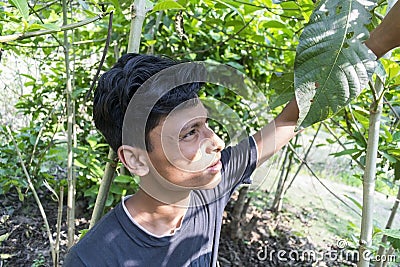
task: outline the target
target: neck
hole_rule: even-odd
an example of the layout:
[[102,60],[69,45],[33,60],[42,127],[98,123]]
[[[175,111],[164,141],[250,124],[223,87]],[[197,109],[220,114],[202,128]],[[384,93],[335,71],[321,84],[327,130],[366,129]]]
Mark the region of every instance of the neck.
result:
[[148,231],[156,235],[160,236],[173,233],[176,228],[180,227],[183,217],[186,213],[189,202],[189,193],[186,199],[182,199],[176,205],[169,203],[164,203],[154,198],[142,189],[139,189],[139,191],[129,199],[126,202],[126,206],[133,219],[140,225]]
[[183,207],[187,207],[189,203],[189,198],[191,190],[189,189],[184,189],[170,183],[163,178],[156,175],[149,174],[140,178],[140,190],[147,194],[148,197],[150,197],[157,202],[174,206]]

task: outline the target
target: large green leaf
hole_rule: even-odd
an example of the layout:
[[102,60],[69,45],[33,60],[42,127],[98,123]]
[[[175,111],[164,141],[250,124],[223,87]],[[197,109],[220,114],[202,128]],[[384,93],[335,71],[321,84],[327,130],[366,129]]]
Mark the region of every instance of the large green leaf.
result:
[[269,89],[270,91],[274,90],[274,94],[271,97],[269,103],[270,108],[273,109],[286,103],[292,99],[293,99],[294,95],[293,84],[294,76],[294,72],[289,72],[291,73],[287,73],[280,75],[278,75],[275,73],[272,74],[269,84]]
[[28,20],[29,14],[29,9],[28,5],[27,0],[10,0],[10,3],[16,7],[19,11],[24,19],[27,20]]
[[356,97],[366,85],[375,68],[375,56],[362,42],[366,40],[369,35],[366,25],[370,23],[371,18],[369,10],[376,4],[372,1],[356,0],[323,0],[314,11],[300,38],[296,53],[294,87],[300,111],[298,126],[306,127],[330,117]]

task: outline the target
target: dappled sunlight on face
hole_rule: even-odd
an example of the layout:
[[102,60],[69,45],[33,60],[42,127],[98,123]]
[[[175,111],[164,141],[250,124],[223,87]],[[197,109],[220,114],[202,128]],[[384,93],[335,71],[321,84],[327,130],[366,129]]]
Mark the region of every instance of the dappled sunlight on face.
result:
[[224,143],[207,124],[208,118],[207,110],[200,102],[193,105],[184,105],[188,103],[183,103],[175,109],[164,119],[160,123],[151,133],[151,142],[154,148],[149,154],[150,161],[154,167],[154,171],[167,182],[177,186],[192,188],[201,188],[210,184],[216,185],[220,178],[220,172],[222,168],[222,163],[220,162],[221,152],[225,145]]

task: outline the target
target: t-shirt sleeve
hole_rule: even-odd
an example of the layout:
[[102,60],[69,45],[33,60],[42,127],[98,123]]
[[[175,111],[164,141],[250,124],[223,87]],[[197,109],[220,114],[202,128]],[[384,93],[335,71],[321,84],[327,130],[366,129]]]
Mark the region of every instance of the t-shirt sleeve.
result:
[[222,173],[222,177],[221,181],[220,186],[233,189],[242,183],[247,184],[251,184],[251,175],[255,169],[257,164],[257,149],[256,144],[254,138],[251,136],[245,139],[244,139],[236,145],[227,147],[222,153],[221,157],[221,161],[223,166]]

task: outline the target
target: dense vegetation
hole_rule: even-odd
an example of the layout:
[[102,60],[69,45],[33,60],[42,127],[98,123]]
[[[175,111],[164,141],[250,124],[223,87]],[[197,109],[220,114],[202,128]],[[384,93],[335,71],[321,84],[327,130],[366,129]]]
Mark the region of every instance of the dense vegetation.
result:
[[[120,55],[127,52],[130,29],[131,1],[50,1],[0,0],[0,56],[1,60],[0,77],[0,92],[2,105],[0,109],[1,132],[0,139],[0,194],[17,193],[21,203],[32,197],[33,189],[53,196],[54,201],[66,195],[70,184],[66,179],[76,179],[76,199],[84,200],[89,210],[93,207],[105,169],[109,149],[101,135],[96,131],[92,121],[92,92],[98,70],[103,71],[113,65]],[[153,9],[146,14],[142,33],[140,52],[166,55],[177,59],[216,62],[232,66],[249,77],[265,95],[270,104],[272,114],[277,114],[293,95],[293,76],[296,59],[296,50],[302,33],[318,3],[312,0],[284,1],[261,0],[249,1],[232,0],[220,1],[165,0],[147,4]],[[324,145],[339,143],[344,149],[334,156],[351,158],[350,170],[345,171],[362,182],[366,161],[370,112],[379,99],[383,101],[379,139],[376,183],[387,194],[397,194],[400,184],[400,79],[399,52],[395,50],[389,57],[381,60],[378,69],[367,87],[357,98],[327,121],[309,126],[313,135],[320,129],[330,134]],[[259,122],[252,120],[251,110],[240,95],[221,86],[207,86],[201,96],[212,96],[221,99],[246,122],[247,131],[252,132],[260,127]],[[105,206],[112,207],[124,195],[133,193],[137,188],[138,178],[129,176],[119,164]],[[380,1],[375,7],[367,12],[373,15],[366,29],[372,29],[379,23],[386,10],[387,1]],[[398,252],[400,235],[398,231],[385,231],[390,237],[383,243],[384,247]],[[286,150],[287,158],[294,157],[297,147],[294,140],[292,146]],[[376,80],[382,81],[382,93],[376,94]],[[374,228],[375,237],[381,239],[384,229]],[[215,125],[220,134],[224,135],[223,127]],[[292,159],[292,164],[301,164],[300,159]],[[72,154],[74,159],[68,166],[68,159]],[[108,20],[112,17],[112,28]]]

